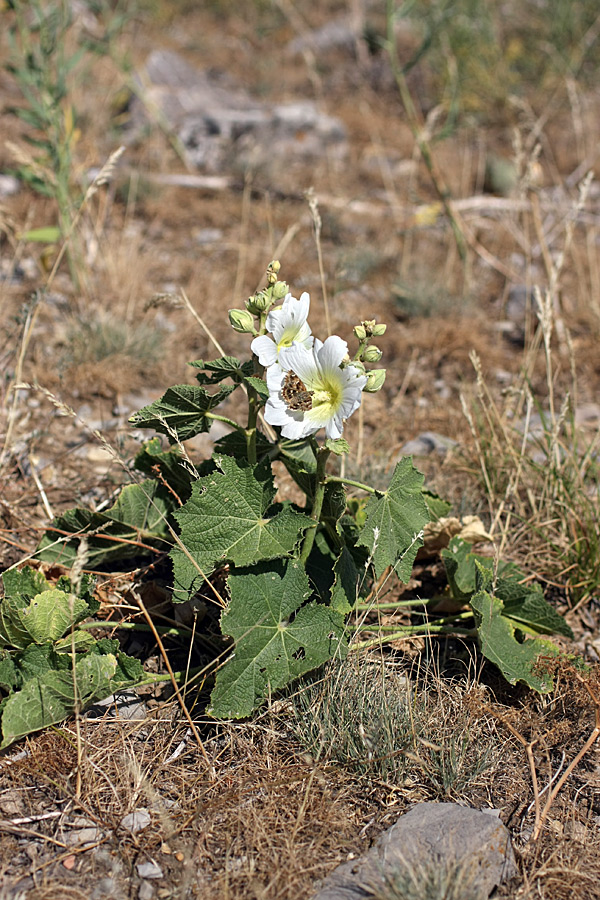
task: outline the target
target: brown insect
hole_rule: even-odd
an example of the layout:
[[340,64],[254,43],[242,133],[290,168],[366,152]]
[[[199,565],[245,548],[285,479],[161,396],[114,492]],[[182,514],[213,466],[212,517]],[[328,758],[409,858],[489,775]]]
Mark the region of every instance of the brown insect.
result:
[[312,397],[314,392],[306,389],[305,385],[296,373],[289,371],[285,376],[281,392],[284,400],[288,408],[292,410],[310,410],[312,407]]

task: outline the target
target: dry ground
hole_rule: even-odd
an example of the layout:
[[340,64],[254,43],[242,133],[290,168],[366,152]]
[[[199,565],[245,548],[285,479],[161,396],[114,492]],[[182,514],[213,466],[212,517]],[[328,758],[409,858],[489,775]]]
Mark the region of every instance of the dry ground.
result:
[[[236,176],[227,190],[162,187],[153,176],[186,171],[166,134],[155,124],[127,148],[118,179],[94,199],[80,225],[86,256],[78,291],[64,263],[36,308],[30,299],[45,286],[53,258],[19,237],[25,230],[55,221],[53,202],[27,189],[2,201],[0,252],[4,274],[17,262],[23,277],[0,280],[1,429],[6,439],[0,482],[0,565],[3,570],[33,552],[49,516],[72,506],[102,503],[124,482],[124,468],[92,435],[98,427],[125,463],[138,445],[126,417],[174,383],[192,380],[186,362],[214,356],[209,339],[181,307],[148,305],[154,294],[185,291],[213,334],[232,354],[246,354],[246,339],[230,330],[225,313],[254,291],[276,252],[295,294],[311,291],[313,330],[324,331],[323,290],[313,224],[304,192],[313,187],[322,220],[323,267],[333,331],[349,338],[351,326],[370,316],[389,324],[382,346],[389,379],[348,426],[349,441],[359,450],[355,474],[376,477],[387,470],[404,443],[426,430],[457,439],[460,450],[444,458],[418,460],[430,483],[461,514],[476,513],[492,524],[503,552],[541,579],[574,628],[582,650],[598,637],[598,587],[593,574],[574,568],[568,553],[582,515],[543,520],[549,507],[529,495],[540,488],[539,472],[530,472],[523,499],[507,502],[511,455],[502,430],[527,385],[543,409],[552,395],[558,411],[568,392],[580,414],[576,428],[584,447],[597,439],[600,378],[600,194],[595,182],[578,209],[578,184],[598,162],[600,103],[588,66],[518,87],[518,101],[496,84],[497,94],[469,105],[450,135],[432,144],[436,164],[463,220],[468,259],[461,261],[447,216],[416,142],[385,54],[341,49],[295,56],[284,51],[289,39],[344,12],[345,3],[282,3],[148,4],[131,20],[118,46],[121,57],[138,67],[155,46],[176,49],[197,66],[223,71],[255,94],[275,102],[308,96],[345,123],[350,141],[347,159],[318,159]],[[527,746],[543,791],[581,750],[597,722],[598,685],[591,674],[590,693],[567,666],[549,699],[507,687],[466,648],[451,642],[432,651],[421,645],[398,647],[388,660],[357,663],[349,690],[381,692],[383,719],[397,677],[413,683],[415,717],[400,742],[396,726],[386,733],[377,765],[358,737],[352,753],[317,710],[332,673],[246,723],[229,727],[199,720],[212,773],[167,692],[148,693],[145,717],[132,722],[78,720],[24,741],[0,761],[1,897],[35,900],[139,895],[137,865],[154,859],[165,876],[154,883],[156,897],[308,898],[327,871],[362,850],[413,801],[438,798],[497,808],[513,833],[521,874],[504,897],[600,898],[600,758],[592,745],[549,809],[539,841],[530,841],[536,804]],[[122,141],[116,100],[124,70],[104,56],[72,87],[79,128],[74,181],[106,160]],[[520,323],[505,326],[511,286],[550,288],[554,317],[550,364],[533,307]],[[433,131],[444,84],[427,59],[409,75],[408,88]],[[518,149],[521,180],[506,197],[487,192],[486,161],[493,155],[513,159]],[[100,579],[106,605],[122,605],[134,573]],[[150,811],[151,825],[134,835],[122,825],[123,816],[141,807]],[[0,71],[0,95],[6,107],[19,101],[18,88],[8,72]],[[0,118],[2,133],[19,142],[25,127],[6,112]],[[301,693],[311,689],[317,720],[311,733]],[[71,842],[70,831],[94,828],[92,847]],[[415,35],[400,33],[399,53],[410,54]],[[375,4],[366,17],[379,30],[384,14]],[[48,392],[75,411],[74,417],[57,408]],[[9,149],[0,145],[0,164],[12,165]],[[461,393],[475,424],[473,432],[461,406]],[[482,361],[478,388],[471,353]],[[14,393],[15,381],[41,387]],[[202,242],[207,229],[218,229],[217,240]],[[211,452],[199,440],[190,452]],[[155,647],[137,648],[152,660]],[[434,571],[416,573],[425,584]]]

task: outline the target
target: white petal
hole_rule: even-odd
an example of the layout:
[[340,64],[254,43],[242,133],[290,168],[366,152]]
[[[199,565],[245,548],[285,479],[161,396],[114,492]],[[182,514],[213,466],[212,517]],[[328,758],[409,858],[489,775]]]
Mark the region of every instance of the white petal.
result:
[[265,335],[254,338],[251,344],[251,349],[258,357],[260,364],[265,367],[273,366],[277,359],[277,347],[273,340]]
[[324,373],[333,370],[338,369],[344,358],[348,352],[348,344],[335,334],[328,337],[322,346],[318,349],[316,354],[320,365]]
[[301,344],[295,344],[292,346],[281,350],[279,354],[282,366],[296,373],[308,389],[313,389],[315,381],[318,375],[318,371],[315,362],[313,351],[307,349]]

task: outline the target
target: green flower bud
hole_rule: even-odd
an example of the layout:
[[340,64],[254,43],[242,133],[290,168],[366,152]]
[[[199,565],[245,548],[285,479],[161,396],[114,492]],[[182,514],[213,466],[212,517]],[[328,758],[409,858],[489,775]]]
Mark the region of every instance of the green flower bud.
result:
[[387,329],[387,324],[375,324],[372,329],[372,335],[375,337],[379,337],[384,335]]
[[254,315],[259,315],[270,307],[272,302],[266,291],[260,291],[248,299],[246,303],[246,310]]
[[367,383],[363,389],[364,392],[375,393],[379,391],[383,386],[386,376],[386,369],[376,369],[368,373],[368,378]]
[[[358,370],[362,375],[367,374],[366,371],[365,367],[361,361],[357,360],[352,360],[351,365]],[[343,364],[342,363],[342,368],[344,368]]]
[[253,315],[248,310],[230,309],[228,313],[231,326],[237,332],[245,334],[256,334]]
[[353,330],[354,336],[358,339],[356,340],[362,341],[366,340],[367,334],[366,330],[362,324],[357,326]]
[[290,292],[289,286],[286,282],[278,281],[273,285],[272,292],[272,296],[275,301],[282,299]]
[[365,349],[362,355],[363,361],[370,363],[374,363],[379,361],[383,355],[381,350],[375,346],[371,345]]
[[376,320],[364,320],[361,324],[365,330],[366,336],[370,338],[373,334],[373,328],[376,327]]

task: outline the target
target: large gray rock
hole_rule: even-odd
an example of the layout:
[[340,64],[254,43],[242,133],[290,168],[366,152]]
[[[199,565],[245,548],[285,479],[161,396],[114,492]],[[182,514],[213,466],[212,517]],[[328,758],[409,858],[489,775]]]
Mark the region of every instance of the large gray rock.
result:
[[174,51],[156,50],[148,58],[144,72],[139,74],[140,93],[145,102],[135,101],[132,112],[132,124],[139,127],[150,117],[162,119],[177,135],[190,165],[211,172],[221,172],[228,169],[258,168],[267,165],[271,168],[274,160],[289,161],[290,157],[304,159],[327,155],[344,156],[347,152],[346,129],[341,121],[324,113],[310,100],[279,104],[269,104],[258,100],[234,85],[229,78],[196,69]]
[[516,866],[508,831],[493,811],[488,812],[462,807],[452,803],[423,803],[414,807],[380,837],[374,847],[359,860],[342,864],[327,878],[313,900],[360,900],[377,895],[377,887],[383,894],[383,887],[406,880],[413,883],[424,880],[434,867],[455,873],[465,885],[465,895],[475,900],[486,900],[497,885],[516,875]]

